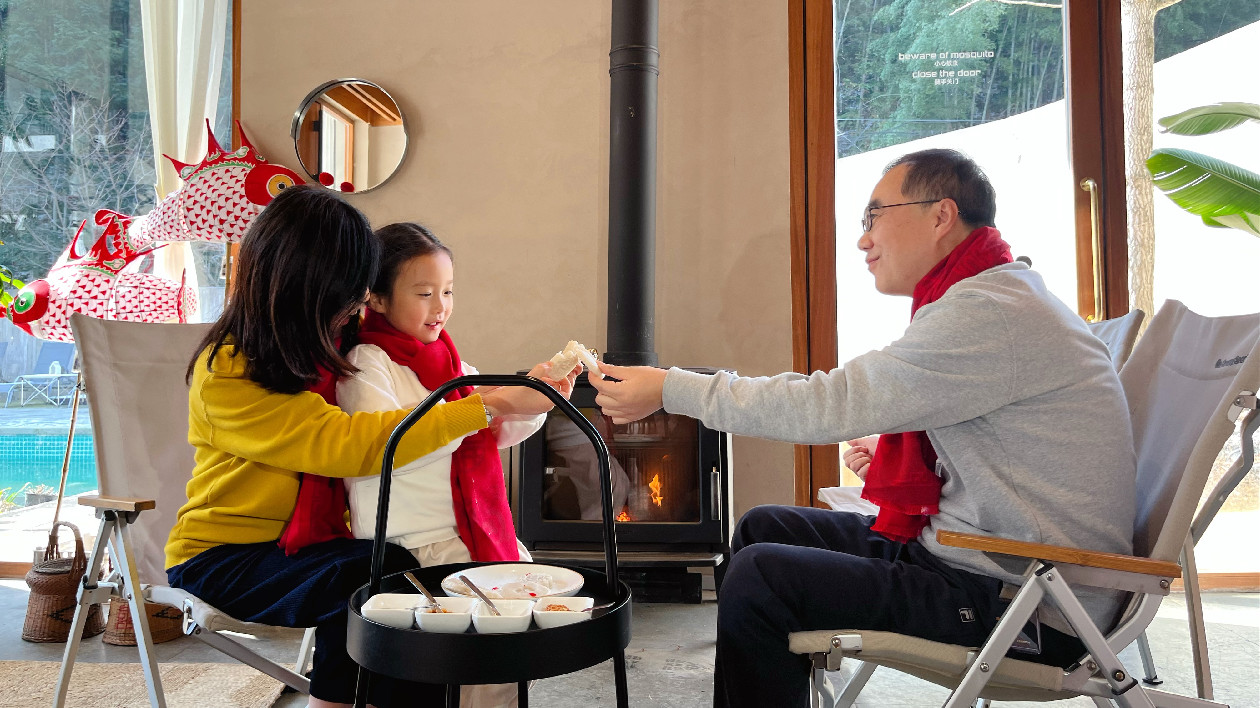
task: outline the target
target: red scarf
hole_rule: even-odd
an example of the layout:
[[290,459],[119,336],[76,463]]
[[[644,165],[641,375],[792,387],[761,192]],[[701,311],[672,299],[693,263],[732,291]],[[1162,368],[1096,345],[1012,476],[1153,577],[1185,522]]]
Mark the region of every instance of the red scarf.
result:
[[[451,487],[458,533],[475,561],[518,561],[519,555],[498,447],[493,434],[489,429],[483,429],[465,438],[451,457]],[[384,316],[369,310],[360,328],[359,342],[380,347],[397,364],[411,369],[417,376],[422,386],[431,391],[450,380],[463,374],[461,359],[448,333],[443,328],[436,342],[425,344],[393,327]],[[472,394],[474,388],[466,386],[451,391],[444,400],[454,401]]]
[[[881,435],[868,471],[862,497],[881,507],[872,529],[893,540],[904,543],[917,537],[932,515],[937,513],[942,481],[935,472],[937,456],[925,432],[914,431]],[[912,318],[921,306],[936,301],[954,284],[998,265],[1013,262],[1010,248],[994,227],[982,227],[975,230],[916,284],[912,296]]]
[[[347,494],[343,480],[301,472],[299,490],[293,514],[277,542],[289,557],[303,548],[314,544],[341,538],[353,538],[345,520],[347,508]],[[329,404],[336,405],[336,377],[320,367],[320,379],[309,387],[310,391],[320,394]]]

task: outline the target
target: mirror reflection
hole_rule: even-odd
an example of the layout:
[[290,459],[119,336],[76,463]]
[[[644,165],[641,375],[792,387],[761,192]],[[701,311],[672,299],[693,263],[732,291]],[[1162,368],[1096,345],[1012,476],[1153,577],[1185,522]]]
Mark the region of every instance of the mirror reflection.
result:
[[308,94],[294,116],[292,134],[299,163],[310,179],[340,192],[365,192],[381,185],[395,173],[406,152],[408,138],[402,113],[394,99],[377,84],[359,79],[342,79],[325,83]]

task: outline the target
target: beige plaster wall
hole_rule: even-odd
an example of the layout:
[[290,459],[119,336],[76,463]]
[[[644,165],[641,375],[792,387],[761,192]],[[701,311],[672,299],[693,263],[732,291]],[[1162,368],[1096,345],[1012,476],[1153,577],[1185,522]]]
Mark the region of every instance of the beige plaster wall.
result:
[[[397,220],[421,220],[447,242],[456,254],[458,307],[449,329],[464,357],[485,372],[517,370],[547,358],[571,338],[602,349],[605,342],[610,3],[591,0],[472,0],[461,2],[275,0],[242,3],[241,112],[243,126],[266,158],[289,165],[297,163],[289,133],[293,113],[308,90],[331,78],[358,77],[378,82],[396,98],[408,122],[411,142],[406,160],[393,180],[375,191],[349,197],[378,226]],[[789,166],[786,3],[761,0],[690,0],[661,3],[658,158],[657,277],[657,349],[663,364],[729,366],[754,376],[790,369]],[[740,438],[734,450],[737,512],[759,503],[792,502],[792,457],[789,445]]]

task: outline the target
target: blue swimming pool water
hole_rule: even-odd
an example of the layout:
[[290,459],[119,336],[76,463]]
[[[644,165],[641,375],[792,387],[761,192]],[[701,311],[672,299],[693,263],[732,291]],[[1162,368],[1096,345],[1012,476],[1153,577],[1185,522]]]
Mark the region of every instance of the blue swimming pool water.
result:
[[[58,487],[65,450],[66,436],[62,435],[0,435],[0,490],[7,488],[16,490],[26,483],[33,485],[43,484],[54,488]],[[67,496],[92,490],[98,487],[92,435],[76,435],[72,444],[66,491]]]

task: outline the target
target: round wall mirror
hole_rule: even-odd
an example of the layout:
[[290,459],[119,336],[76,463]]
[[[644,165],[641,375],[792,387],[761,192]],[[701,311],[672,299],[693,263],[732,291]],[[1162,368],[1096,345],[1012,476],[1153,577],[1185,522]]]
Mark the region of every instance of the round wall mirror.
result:
[[395,100],[378,84],[360,79],[339,79],[322,84],[307,95],[294,115],[291,133],[301,168],[312,181],[341,192],[366,192],[383,184],[395,173],[406,154],[408,139],[404,118]]

